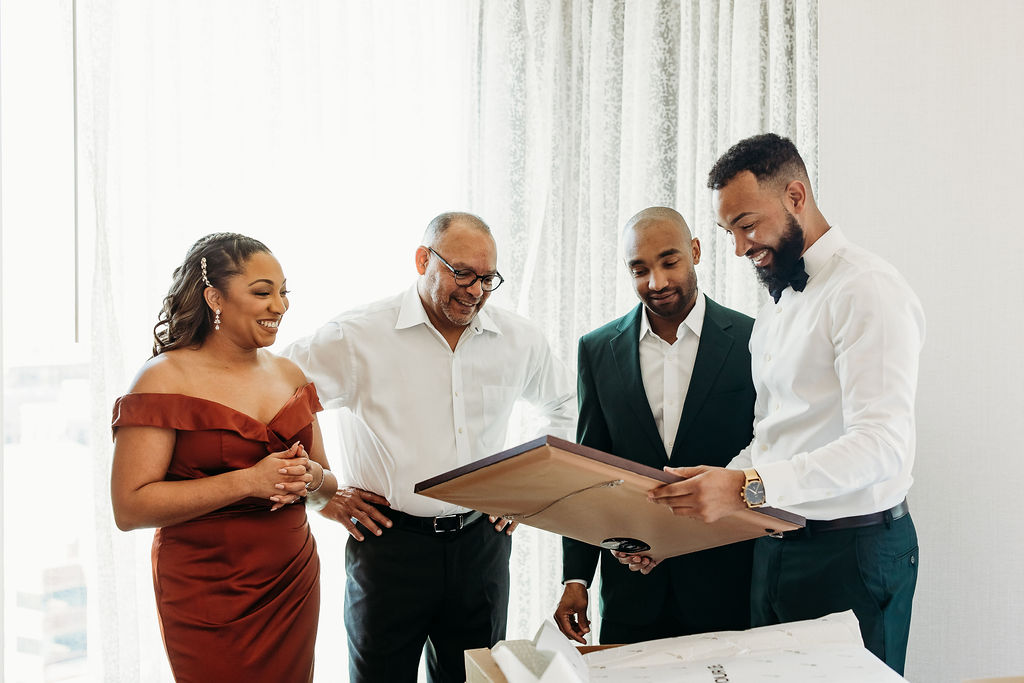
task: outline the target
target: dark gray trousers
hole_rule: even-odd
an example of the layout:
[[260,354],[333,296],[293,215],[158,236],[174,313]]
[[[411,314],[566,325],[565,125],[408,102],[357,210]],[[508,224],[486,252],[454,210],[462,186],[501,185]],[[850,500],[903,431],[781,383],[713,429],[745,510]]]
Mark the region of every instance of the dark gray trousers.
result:
[[460,531],[441,535],[399,528],[385,529],[379,538],[361,528],[366,539],[361,543],[350,537],[346,547],[346,568],[345,621],[347,632],[351,683],[415,683],[421,652],[426,652],[428,680],[432,683],[461,683],[465,682],[464,649],[490,647],[505,637],[509,594],[508,566],[512,537],[497,531],[485,518]]

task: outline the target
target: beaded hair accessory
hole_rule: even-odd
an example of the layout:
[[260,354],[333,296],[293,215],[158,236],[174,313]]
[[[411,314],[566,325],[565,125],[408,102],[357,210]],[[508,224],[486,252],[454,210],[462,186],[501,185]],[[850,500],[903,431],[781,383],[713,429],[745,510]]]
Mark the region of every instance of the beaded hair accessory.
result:
[[205,257],[201,257],[201,263],[202,279],[207,287],[212,287],[207,275],[207,261]]

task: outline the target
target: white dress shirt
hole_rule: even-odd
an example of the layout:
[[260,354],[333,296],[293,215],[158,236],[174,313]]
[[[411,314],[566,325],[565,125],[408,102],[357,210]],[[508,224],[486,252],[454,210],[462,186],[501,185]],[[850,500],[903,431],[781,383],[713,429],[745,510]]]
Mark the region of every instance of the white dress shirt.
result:
[[915,455],[915,400],[920,352],[924,337],[924,316],[918,298],[895,268],[874,254],[848,242],[840,230],[833,226],[802,255],[809,278],[804,292],[785,289],[778,304],[769,301],[757,314],[750,342],[753,379],[756,391],[753,442],[728,465],[732,468],[755,467],[764,483],[767,504],[819,521],[883,511],[903,501],[912,483],[911,471]]
[[704,294],[698,291],[693,308],[677,328],[675,343],[670,344],[656,334],[650,326],[647,308],[643,308],[640,322],[639,341],[639,360],[642,380],[647,398],[666,452],[666,460],[671,455],[696,358],[706,307]]
[[404,293],[337,316],[308,337],[289,345],[282,354],[296,362],[314,383],[325,408],[349,408],[355,417],[343,419],[345,451],[342,455],[341,482],[383,495],[395,509],[417,516],[438,516],[466,509],[412,493],[416,483],[503,450],[509,421],[515,403],[522,398],[535,406],[548,420],[543,432],[571,440],[577,415],[575,392],[567,370],[553,355],[540,329],[519,315],[491,306],[478,312],[453,350],[430,322],[414,285]]
[[[698,291],[693,308],[677,328],[675,343],[670,344],[656,334],[650,326],[647,308],[643,308],[640,318],[639,343],[639,359],[642,381],[647,398],[666,452],[666,462],[671,455],[695,362],[706,309],[705,295]],[[584,579],[566,579],[562,584],[575,583],[588,585]]]

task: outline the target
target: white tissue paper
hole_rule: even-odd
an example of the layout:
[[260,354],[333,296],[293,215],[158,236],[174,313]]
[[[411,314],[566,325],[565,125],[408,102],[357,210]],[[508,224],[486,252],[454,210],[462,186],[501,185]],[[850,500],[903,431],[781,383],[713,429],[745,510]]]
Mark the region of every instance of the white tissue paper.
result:
[[544,621],[533,640],[513,640],[499,641],[491,650],[491,655],[509,683],[589,683],[588,667],[579,651],[557,628],[552,621]]

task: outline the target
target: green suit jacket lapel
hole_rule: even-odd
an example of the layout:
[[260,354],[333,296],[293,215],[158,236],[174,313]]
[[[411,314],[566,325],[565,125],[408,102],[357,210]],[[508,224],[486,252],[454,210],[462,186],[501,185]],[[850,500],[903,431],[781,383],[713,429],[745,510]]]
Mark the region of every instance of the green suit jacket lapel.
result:
[[706,296],[706,311],[697,353],[676,437],[671,460],[675,457],[686,434],[719,375],[735,340],[729,331],[733,324],[720,315],[720,306]]
[[619,333],[609,341],[612,353],[622,384],[624,398],[634,413],[639,430],[648,440],[655,453],[661,458],[665,458],[665,448],[657,428],[642,381],[639,357],[639,342],[640,316],[643,309],[642,304],[637,306],[633,313],[623,318],[618,327]]

